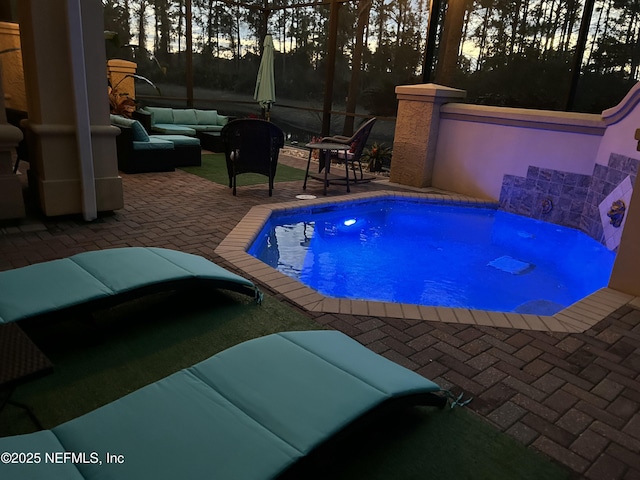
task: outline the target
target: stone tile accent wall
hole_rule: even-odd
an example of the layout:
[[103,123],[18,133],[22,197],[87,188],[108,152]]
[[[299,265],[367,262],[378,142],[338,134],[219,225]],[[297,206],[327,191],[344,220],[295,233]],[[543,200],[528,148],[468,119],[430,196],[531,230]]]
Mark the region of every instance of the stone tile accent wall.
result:
[[[503,181],[500,197],[500,208],[506,211],[553,223],[580,229],[581,214],[588,194],[592,176],[530,166],[525,177],[505,175]],[[549,210],[547,201],[551,202],[551,210]]]
[[608,220],[601,217],[601,211],[608,196],[620,189],[624,181],[634,183],[638,172],[640,161],[636,159],[617,154],[611,154],[608,165],[595,165],[592,175],[587,175],[531,166],[528,169],[526,177],[504,175],[499,203],[502,210],[582,230],[593,238],[613,249],[619,244],[619,234],[614,237],[618,239],[612,243],[610,233],[605,239],[605,230],[609,231]]

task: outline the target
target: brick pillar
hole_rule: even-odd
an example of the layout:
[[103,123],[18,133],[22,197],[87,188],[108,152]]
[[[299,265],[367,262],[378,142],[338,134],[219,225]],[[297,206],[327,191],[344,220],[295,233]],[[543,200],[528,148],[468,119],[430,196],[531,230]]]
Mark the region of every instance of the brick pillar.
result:
[[397,86],[395,91],[399,102],[393,148],[393,155],[390,176],[390,182],[416,187],[426,187],[431,185],[434,165],[440,118],[440,106],[446,103],[466,97],[466,91],[433,84],[418,84],[420,85]]

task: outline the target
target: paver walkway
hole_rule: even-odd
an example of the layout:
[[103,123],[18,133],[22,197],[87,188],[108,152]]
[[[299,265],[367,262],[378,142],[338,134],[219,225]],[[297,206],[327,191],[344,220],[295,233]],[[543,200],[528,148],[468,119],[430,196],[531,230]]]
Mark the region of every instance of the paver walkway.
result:
[[[346,333],[375,351],[430,378],[445,387],[475,397],[468,407],[505,432],[532,448],[538,449],[573,470],[578,478],[599,479],[640,479],[640,310],[629,305],[621,308],[586,332],[578,334],[566,334],[345,314],[305,313],[318,322]],[[227,187],[214,184],[179,170],[171,173],[124,175],[125,208],[86,224],[80,218],[47,219],[17,224],[0,223],[0,271],[96,249],[127,246],[153,246],[171,248],[202,255],[234,271],[235,267],[216,255],[214,250],[245,214],[255,205],[293,200],[302,190],[302,182],[276,183],[273,197],[269,198],[266,186],[239,187],[237,197],[233,197]],[[387,185],[373,184],[352,186],[352,193],[391,188]],[[322,194],[322,183],[312,182],[304,193]],[[345,195],[344,187],[329,188],[329,195]],[[264,291],[287,301],[264,285]],[[296,159],[283,158],[281,162],[296,164]]]

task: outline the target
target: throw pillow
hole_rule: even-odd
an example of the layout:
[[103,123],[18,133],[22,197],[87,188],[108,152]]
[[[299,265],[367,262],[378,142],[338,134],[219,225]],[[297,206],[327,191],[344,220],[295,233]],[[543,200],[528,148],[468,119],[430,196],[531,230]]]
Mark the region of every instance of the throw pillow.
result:
[[218,114],[216,110],[195,110],[197,118],[197,123],[200,125],[218,125],[219,118]]
[[169,108],[161,107],[145,107],[145,110],[152,114],[152,125],[159,124],[174,124],[173,115],[173,109]]
[[196,114],[194,109],[174,109],[173,114],[174,124],[185,125],[195,125],[199,123],[196,118]]

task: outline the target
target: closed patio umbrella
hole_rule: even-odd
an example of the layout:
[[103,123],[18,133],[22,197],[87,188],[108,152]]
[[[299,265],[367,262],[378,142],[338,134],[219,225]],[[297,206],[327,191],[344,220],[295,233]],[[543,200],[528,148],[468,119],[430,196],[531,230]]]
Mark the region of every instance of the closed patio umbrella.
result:
[[274,61],[274,49],[272,36],[268,34],[265,37],[262,57],[257,76],[254,98],[265,111],[266,120],[270,120],[270,107],[275,101]]

